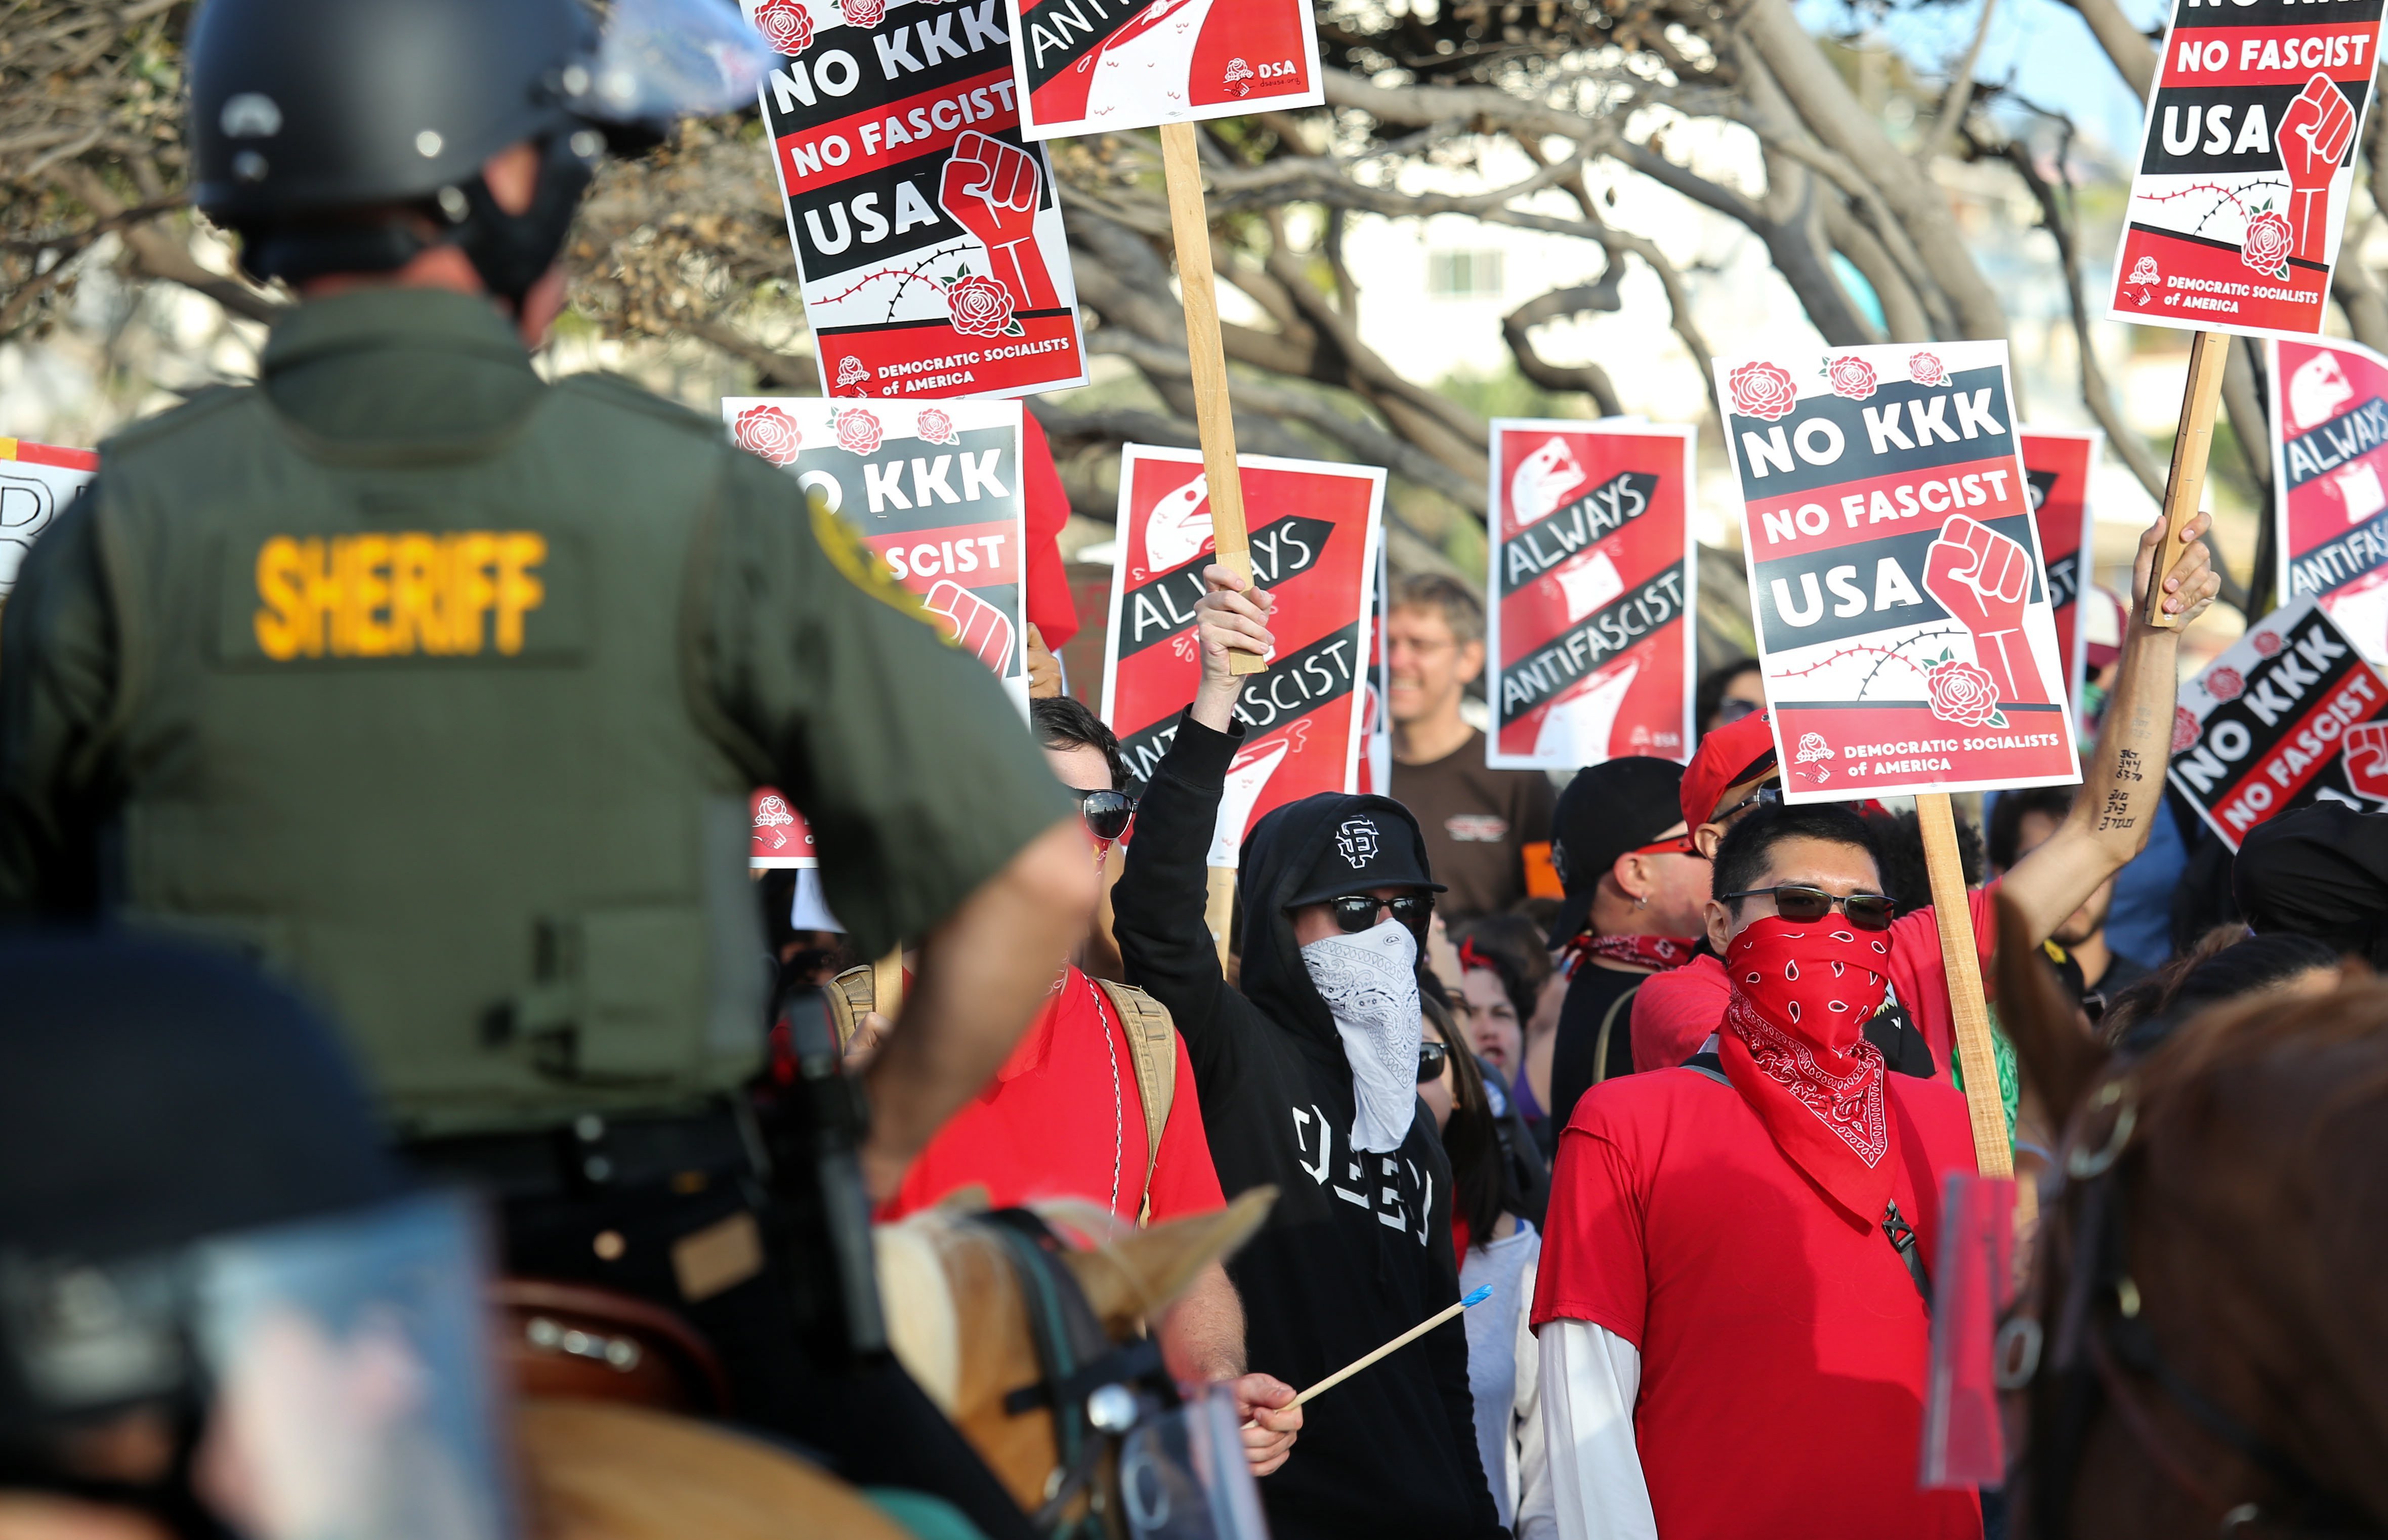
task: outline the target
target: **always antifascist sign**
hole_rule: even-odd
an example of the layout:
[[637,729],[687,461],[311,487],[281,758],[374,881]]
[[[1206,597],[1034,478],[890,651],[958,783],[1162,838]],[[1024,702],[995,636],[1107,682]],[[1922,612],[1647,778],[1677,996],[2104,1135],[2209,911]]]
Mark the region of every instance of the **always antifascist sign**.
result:
[[2254,826],[2290,808],[2328,797],[2369,811],[2388,810],[2388,687],[2310,594],[2266,617],[2183,690],[2176,719],[2168,779],[2234,851]]
[[1759,650],[1789,799],[1797,801],[2057,783],[2079,779],[2050,598],[2015,434],[2003,342],[1947,342],[1927,350],[1891,346],[1717,360],[1719,390],[1744,505],[1743,527]]
[[1013,48],[1026,137],[1035,140],[1319,105],[1324,98],[1316,33],[1308,0],[1005,0],[1012,8]]
[[1694,430],[1684,427],[1587,425],[1580,422],[1496,419],[1492,425],[1491,503],[1498,515],[1487,559],[1487,699],[1494,704],[1487,762],[1494,768],[1572,769],[1630,755],[1687,759],[1693,732],[1690,681],[1696,640],[1691,621],[1696,574],[1689,521]]
[[2285,597],[2312,595],[2365,657],[2375,663],[2388,662],[2388,360],[2354,343],[2283,341],[2277,345],[2270,405],[2280,593]]
[[1042,149],[1023,144],[1002,0],[744,0],[749,18],[782,57],[759,90],[825,394],[865,398],[1012,396],[1085,383],[1085,365],[1073,275],[1049,162]]
[[2065,668],[2066,697],[2079,711],[2085,675],[2086,646],[2078,620],[2081,586],[2090,581],[2089,564],[2092,554],[2090,485],[2103,436],[2098,432],[2019,428],[2019,444],[2026,469],[2026,489],[2045,564],[2060,657]]
[[[1229,770],[1211,865],[1230,867],[1250,824],[1275,807],[1320,791],[1353,791],[1357,783],[1365,666],[1369,654],[1385,472],[1380,469],[1248,455],[1238,459],[1255,581],[1277,600],[1271,626],[1278,648],[1266,671],[1245,680],[1234,712],[1249,732]],[[1201,572],[1213,561],[1207,481],[1199,452],[1130,445],[1124,449],[1118,527],[1121,536],[1111,604],[1104,681],[1104,719],[1119,736],[1133,777],[1141,784],[1162,759],[1200,681],[1194,607],[1204,591]]]
[[2110,303],[2115,318],[2150,325],[2289,337],[2318,334],[2353,187],[2352,159],[2371,93],[2382,16],[2382,0],[2175,0],[2130,191]]

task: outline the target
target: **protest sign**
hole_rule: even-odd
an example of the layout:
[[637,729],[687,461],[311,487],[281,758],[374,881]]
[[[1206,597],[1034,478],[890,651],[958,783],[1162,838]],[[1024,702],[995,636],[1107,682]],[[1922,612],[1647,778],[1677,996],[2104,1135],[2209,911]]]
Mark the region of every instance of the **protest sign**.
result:
[[19,566],[36,539],[95,475],[99,460],[95,451],[57,447],[0,437],[0,601],[13,589]]
[[1320,105],[1325,96],[1315,30],[1307,0],[1006,0],[1011,7],[1012,45],[1025,137],[1035,140]]
[[2168,779],[2233,851],[2250,829],[2287,808],[2327,797],[2369,811],[2388,810],[2388,687],[2312,595],[2303,596],[2263,618],[2186,687],[2177,706]]
[[1023,145],[1003,0],[743,0],[750,19],[781,57],[759,90],[825,394],[865,397],[1012,396],[1084,383],[1085,363],[1073,276],[1049,161],[1042,147]]
[[899,583],[919,596],[949,637],[993,669],[1025,709],[1026,687],[1024,595],[1024,505],[1020,471],[1021,406],[1013,401],[955,401],[939,404],[752,397],[722,399],[722,414],[737,444],[782,467],[885,565]]
[[1886,346],[1717,360],[1717,379],[1744,506],[1743,527],[1760,663],[1791,802],[2062,783],[2079,779],[2051,608],[2017,444],[2003,342],[1955,341],[1924,349]]
[[2320,11],[2297,0],[2176,0],[2148,104],[2109,303],[2115,319],[2172,327],[2289,337],[2318,335],[2354,184],[2351,158],[2369,103],[2382,13],[2381,0],[2350,0]]
[[756,869],[812,869],[819,866],[814,836],[806,820],[774,787],[756,788],[750,799],[752,832],[749,865]]
[[2277,592],[2285,600],[2311,594],[2369,661],[2388,662],[2388,360],[2355,343],[2284,341],[2276,345],[2270,407],[2279,569]]
[[1486,760],[1492,768],[1573,770],[1620,757],[1650,756],[1685,761],[1695,736],[1691,681],[1696,668],[1695,598],[1696,562],[1690,523],[1695,428],[1495,418],[1492,429],[1490,504],[1496,513],[1488,554],[1486,699],[1493,705]]
[[[1244,455],[1239,465],[1254,579],[1277,600],[1270,624],[1277,646],[1267,670],[1244,681],[1235,712],[1248,726],[1248,738],[1231,764],[1210,865],[1233,868],[1242,838],[1254,820],[1279,805],[1322,791],[1349,792],[1357,785],[1364,679],[1373,626],[1384,470],[1369,467]],[[1104,682],[1104,719],[1118,735],[1133,778],[1142,785],[1162,757],[1200,680],[1194,607],[1205,591],[1201,571],[1213,562],[1207,475],[1197,452],[1129,444],[1124,449],[1118,523],[1120,545],[1111,594]]]
[[2085,641],[2079,609],[2080,592],[2090,581],[2090,564],[2093,552],[2089,489],[2103,437],[2102,432],[2034,429],[2018,428],[2029,500],[2044,561],[2056,632],[2058,655],[2065,671],[2066,698],[2078,711],[2085,677]]

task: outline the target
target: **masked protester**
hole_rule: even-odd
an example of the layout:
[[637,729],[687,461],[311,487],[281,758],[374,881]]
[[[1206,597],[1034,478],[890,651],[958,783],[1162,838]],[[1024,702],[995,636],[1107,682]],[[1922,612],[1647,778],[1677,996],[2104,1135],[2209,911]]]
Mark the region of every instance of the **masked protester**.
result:
[[1914,1475],[1930,1328],[1924,1259],[1933,1257],[1943,1176],[1974,1168],[1965,1100],[1944,1082],[1891,1075],[1862,1030],[1887,991],[1890,912],[1865,824],[1843,807],[1762,807],[1736,823],[1718,847],[1706,931],[1731,981],[1718,1029],[1686,1065],[1614,1079],[1586,1091],[1562,1139],[1535,1295],[1543,1404],[1559,1534],[1566,1540],[1712,1540],[1748,1535],[1899,1535],[1912,1540],[1971,1540],[1982,1528],[1972,1493],[1918,1491]]
[[[1271,810],[1244,841],[1238,880],[1239,987],[1228,986],[1204,918],[1208,859],[1228,767],[1246,733],[1232,713],[1240,684],[1227,670],[1231,650],[1267,654],[1269,597],[1215,566],[1199,612],[1202,684],[1144,794],[1113,908],[1128,978],[1167,1004],[1188,1050],[1221,1184],[1229,1196],[1265,1183],[1281,1190],[1267,1227],[1227,1264],[1247,1307],[1250,1366],[1296,1387],[1312,1383],[1458,1299],[1450,1168],[1419,1099],[1422,1027],[1417,965],[1437,888],[1416,820],[1389,797],[1320,795]],[[1467,1540],[1500,1531],[1477,1451],[1463,1327],[1454,1320],[1309,1405],[1294,1455],[1261,1485],[1271,1531],[1280,1540],[1357,1534]]]
[[58,1540],[222,1540],[338,1534],[389,1540],[503,1540],[514,1534],[486,1320],[477,1216],[458,1198],[410,1190],[381,1147],[371,1104],[324,1025],[284,989],[218,956],[122,938],[21,933],[0,943],[0,1534]]

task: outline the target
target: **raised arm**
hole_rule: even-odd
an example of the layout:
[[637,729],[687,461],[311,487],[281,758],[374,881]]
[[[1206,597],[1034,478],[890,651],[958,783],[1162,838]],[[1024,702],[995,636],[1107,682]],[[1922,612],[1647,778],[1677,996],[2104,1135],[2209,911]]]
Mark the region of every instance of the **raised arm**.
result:
[[[2142,616],[2153,557],[2165,536],[2161,519],[2141,537],[2134,566],[2132,604],[2113,699],[2073,808],[2058,831],[2016,864],[2004,880],[2002,891],[2023,914],[2035,942],[2045,940],[2096,888],[2142,849],[2161,803],[2177,705],[2178,630],[2152,627]],[[2220,587],[2202,539],[2211,521],[2203,513],[2183,526],[2178,537],[2188,548],[2163,584],[2163,609],[2185,626],[2210,604]]]

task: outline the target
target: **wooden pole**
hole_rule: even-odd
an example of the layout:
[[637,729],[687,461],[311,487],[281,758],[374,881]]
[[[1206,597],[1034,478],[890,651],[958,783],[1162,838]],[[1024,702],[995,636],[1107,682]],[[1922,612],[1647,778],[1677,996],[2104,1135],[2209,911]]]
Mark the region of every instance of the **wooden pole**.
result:
[[1295,1404],[1302,1405],[1376,1363],[1490,1296],[1493,1290],[1488,1285],[1480,1288],[1455,1303],[1300,1393]]
[[1235,867],[1207,867],[1205,923],[1213,935],[1223,972],[1229,963],[1234,900],[1238,872]]
[[[1160,126],[1167,196],[1182,292],[1197,421],[1206,474],[1216,561],[1250,580],[1252,575],[1218,313],[1215,284],[1194,124],[1182,122]],[[1267,662],[1257,655],[1238,651],[1229,654],[1231,672],[1240,675],[1264,672]]]
[[1979,1170],[1981,1176],[2004,1178],[2013,1177],[2012,1144],[2002,1105],[1975,940],[1949,795],[1944,793],[1918,793],[1915,799],[1952,1009],[1957,1060],[1962,1072]]
[[893,1023],[900,1014],[904,1004],[905,989],[902,947],[900,943],[894,950],[872,963],[873,1010]]
[[2168,477],[2162,504],[2166,532],[2149,584],[2143,614],[2148,624],[2164,629],[2178,629],[2181,617],[2163,611],[2163,581],[2186,551],[2178,536],[2182,526],[2196,515],[2205,479],[2213,431],[2232,337],[2227,333],[2201,332],[2194,335]]

